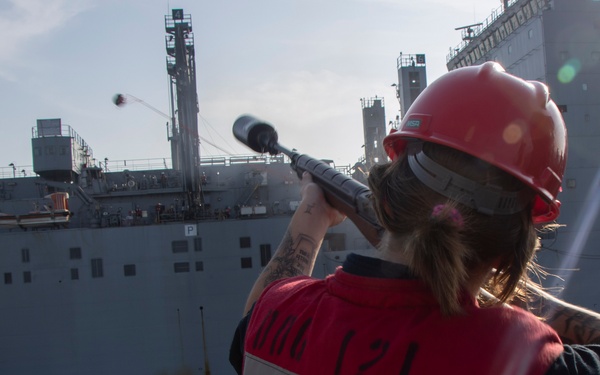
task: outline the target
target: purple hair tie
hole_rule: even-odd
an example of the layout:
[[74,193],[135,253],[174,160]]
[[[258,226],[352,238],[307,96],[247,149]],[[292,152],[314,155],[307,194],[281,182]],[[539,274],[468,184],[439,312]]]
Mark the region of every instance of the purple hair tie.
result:
[[[448,214],[448,218],[452,220],[458,227],[462,228],[462,227],[464,223],[463,218],[459,211],[455,208],[452,208]],[[446,207],[446,205],[444,204],[439,204],[434,207],[431,216],[434,218],[438,218],[442,212]]]

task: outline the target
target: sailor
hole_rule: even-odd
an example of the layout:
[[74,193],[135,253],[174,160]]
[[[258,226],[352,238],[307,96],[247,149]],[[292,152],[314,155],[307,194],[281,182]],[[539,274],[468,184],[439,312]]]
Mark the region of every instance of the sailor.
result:
[[[600,330],[600,315],[549,297],[527,278],[538,243],[536,228],[550,225],[560,215],[558,196],[566,163],[566,131],[563,119],[544,84],[513,77],[497,64],[489,62],[482,65],[462,68],[445,74],[422,92],[407,112],[398,130],[383,139],[390,163],[373,167],[368,178],[378,219],[386,230],[376,258],[351,254],[337,271],[323,280],[310,278],[315,259],[327,229],[343,220],[343,216],[325,202],[322,190],[304,173],[301,206],[296,211],[281,244],[251,290],[242,319],[232,343],[230,359],[238,373],[255,374],[600,374]],[[530,312],[512,303],[528,297],[537,299]]]

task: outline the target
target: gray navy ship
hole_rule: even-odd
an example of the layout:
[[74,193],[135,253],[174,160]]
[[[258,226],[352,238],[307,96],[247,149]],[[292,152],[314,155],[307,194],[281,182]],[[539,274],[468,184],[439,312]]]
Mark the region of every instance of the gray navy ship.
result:
[[[173,108],[170,129],[171,159],[95,162],[92,148],[70,127],[57,118],[36,120],[32,138],[33,172],[13,164],[0,181],[0,233],[3,282],[0,286],[0,374],[235,374],[228,362],[229,345],[251,285],[274,252],[298,203],[300,192],[299,180],[286,155],[259,154],[202,159],[198,151],[196,74],[191,16],[176,8],[165,19],[167,66]],[[464,41],[448,55],[448,70],[496,59],[515,75],[546,82],[564,115],[569,130],[569,162],[560,199],[563,203],[560,224],[566,225],[551,233],[542,233],[544,246],[538,258],[549,272],[562,275],[562,279],[547,277],[546,286],[561,287],[567,300],[598,310],[599,297],[597,271],[600,265],[599,239],[600,155],[597,146],[600,134],[600,34],[600,1],[520,0],[506,2],[482,23],[461,28]],[[387,159],[379,146],[387,131],[383,98],[362,99],[365,153],[353,167],[331,166],[363,183],[368,167]],[[328,231],[313,274],[321,278],[341,264],[349,252],[370,253],[375,249],[348,219]],[[396,86],[402,114],[426,86],[425,55],[402,55],[397,60],[398,82]],[[123,105],[127,100],[126,95],[116,95],[114,104]]]
[[[191,16],[176,8],[165,19],[167,67],[173,110],[170,127],[171,159],[95,162],[92,147],[71,127],[58,118],[32,120],[32,170],[14,164],[5,169],[0,184],[0,259],[2,278],[0,294],[0,374],[235,374],[228,361],[230,343],[250,288],[280,242],[300,198],[299,179],[286,155],[252,155],[205,158],[199,156],[198,111],[193,33]],[[375,250],[351,222],[347,221],[329,231],[314,272],[319,278],[334,271],[349,251],[366,252]],[[373,144],[384,135],[386,126],[382,98],[363,99],[363,110],[369,125],[364,133],[371,138],[355,171],[363,177],[369,160],[384,159]],[[324,162],[344,175],[350,174],[351,167],[338,167],[330,160]],[[123,105],[135,98],[116,94],[114,104]]]
[[447,70],[494,60],[502,64],[508,72],[523,78],[545,82],[549,87],[551,96],[561,111],[567,127],[568,145],[567,167],[558,199],[562,202],[561,213],[557,222],[563,226],[552,232],[542,233],[543,247],[538,254],[538,260],[551,275],[542,280],[544,285],[555,290],[562,297],[569,301],[600,312],[600,294],[598,274],[600,270],[600,221],[598,217],[600,210],[600,113],[600,1],[590,0],[577,1],[557,0],[504,0],[502,6],[480,23],[458,27],[462,32],[463,41],[447,55]]

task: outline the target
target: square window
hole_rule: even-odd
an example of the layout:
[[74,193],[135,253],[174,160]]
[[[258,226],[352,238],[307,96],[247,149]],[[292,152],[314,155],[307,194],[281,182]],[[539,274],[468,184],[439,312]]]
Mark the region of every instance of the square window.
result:
[[103,277],[103,260],[100,258],[96,258],[91,260],[92,277],[95,278],[99,278]]
[[408,72],[409,82],[409,87],[414,88],[412,87],[420,88],[420,80],[421,82],[420,72]]
[[520,25],[524,24],[526,20],[525,17],[525,15],[523,9],[522,9],[518,11],[516,15],[517,23],[517,27]]
[[204,270],[203,265],[203,261],[196,261],[195,264],[195,270],[199,272]]
[[31,283],[32,280],[31,273],[30,271],[24,271],[23,274],[23,282],[26,283]]
[[180,273],[189,272],[190,270],[189,262],[178,262],[174,263],[174,272],[176,273]]
[[506,22],[504,22],[503,27],[505,35],[504,35],[505,37],[513,32],[513,26],[510,20],[510,19]]
[[524,13],[526,19],[529,20],[532,16],[532,11],[529,3],[528,3],[524,5],[522,9]]
[[326,249],[330,251],[341,251],[347,249],[346,242],[346,238],[345,234],[341,233],[327,233],[324,238],[324,243]]
[[250,248],[251,246],[251,238],[249,237],[240,237],[240,248]]
[[172,241],[172,252],[175,253],[181,253],[188,252],[188,241],[186,240],[181,240],[177,241]]
[[79,247],[74,247],[69,249],[70,257],[70,259],[81,259],[81,248]]
[[71,274],[71,280],[77,280],[79,279],[79,275],[78,268],[71,268],[70,272]]
[[7,284],[12,284],[12,274],[10,273],[4,273],[4,283]]
[[124,276],[135,276],[136,274],[136,268],[135,264],[127,264],[125,265],[124,266]]
[[267,264],[271,258],[271,245],[269,244],[262,244],[261,243],[260,248],[261,266],[263,267],[267,265]]
[[27,248],[23,248],[21,249],[22,261],[24,263],[29,263],[30,261],[30,256],[29,249]]
[[252,258],[250,257],[245,257],[241,258],[241,268],[252,268]]
[[202,239],[201,237],[198,237],[194,238],[194,251],[199,252],[197,251],[202,251]]

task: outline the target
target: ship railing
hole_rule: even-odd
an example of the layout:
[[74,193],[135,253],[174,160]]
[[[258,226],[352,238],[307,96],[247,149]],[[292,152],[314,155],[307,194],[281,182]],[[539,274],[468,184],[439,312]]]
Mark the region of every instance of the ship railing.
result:
[[402,54],[402,51],[397,59],[397,68],[413,66],[424,66],[425,64],[425,55],[423,54]]
[[[461,33],[463,40],[459,45],[450,51],[446,58],[446,62],[450,61],[455,57],[464,49],[469,45],[472,39],[480,35],[498,19],[502,16],[505,10],[503,4],[497,8],[492,10],[492,13],[479,25],[470,27],[469,29],[472,30],[472,34],[468,34],[467,30],[463,29]],[[522,0],[508,0],[508,7],[510,7]]]
[[289,163],[289,159],[283,154],[273,156],[264,154],[266,155],[243,155],[237,156],[221,157],[201,158],[201,166],[226,166],[244,164],[276,164]]
[[[150,170],[160,170],[171,169],[171,158],[152,158],[150,159],[106,160],[99,165],[106,172],[141,171]],[[280,154],[275,156],[269,155],[258,155],[222,157],[201,158],[200,166],[228,166],[244,164],[285,164],[290,162],[288,157]],[[15,165],[11,165],[4,167],[0,167],[0,179],[32,177],[38,176],[34,171],[32,165]],[[331,165],[337,170],[345,174],[350,174],[350,166],[341,166]]]
[[141,159],[119,160],[107,160],[103,163],[101,163],[101,167],[107,172],[122,172],[127,170],[130,171],[153,170],[162,170],[171,168],[171,158],[152,158],[150,159]]
[[[256,156],[257,155],[249,156],[241,156],[225,158],[218,158],[202,159],[202,166],[227,166],[245,164],[291,164],[291,159],[287,156],[282,154],[276,155],[268,155],[264,155]],[[320,159],[339,172],[345,175],[352,175],[352,170],[354,168],[350,165],[336,165],[333,160],[327,159]],[[361,159],[364,164],[364,157]]]
[[36,177],[37,175],[33,170],[33,166],[29,165],[26,166],[16,165],[12,162],[11,165],[4,167],[0,167],[0,179],[18,178],[31,177]]
[[[227,166],[243,164],[276,164],[289,163],[289,158],[284,155],[250,155],[246,156],[229,156],[200,158],[200,167],[211,166]],[[101,161],[101,167],[108,172],[122,172],[126,170],[133,171],[171,169],[171,158],[154,158],[152,159],[114,160],[105,160],[103,164]],[[12,169],[9,171],[12,173]]]
[[377,107],[385,107],[384,101],[384,97],[379,97],[375,96],[377,97],[367,99],[365,98],[360,99],[361,103],[363,109],[368,108],[373,108],[377,102]]
[[58,129],[54,127],[44,128],[32,127],[32,138],[60,137],[68,137],[73,138],[74,142],[85,150],[90,159],[93,159],[93,150],[85,141],[70,125],[64,124],[60,124],[60,128]]
[[[152,158],[150,159],[106,160],[100,163],[100,167],[106,172],[142,171],[149,170],[160,170],[171,169],[171,158]],[[282,155],[277,155],[273,156],[269,155],[251,155],[247,156],[217,157],[206,158],[202,158],[200,163],[201,167],[206,166],[228,166],[244,164],[283,164],[290,163],[289,157]],[[32,177],[38,176],[34,171],[32,165],[16,165],[11,165],[4,167],[0,167],[0,179]],[[345,174],[349,174],[349,166],[333,166]]]

